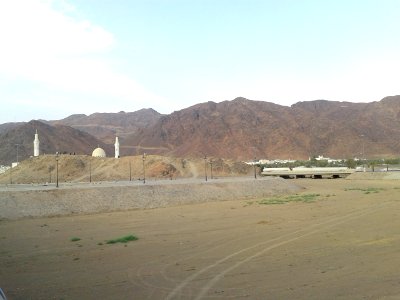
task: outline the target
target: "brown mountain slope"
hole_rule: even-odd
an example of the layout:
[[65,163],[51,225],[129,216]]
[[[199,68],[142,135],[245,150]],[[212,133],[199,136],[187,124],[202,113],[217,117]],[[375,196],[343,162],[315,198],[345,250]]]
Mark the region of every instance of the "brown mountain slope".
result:
[[243,98],[238,98],[233,101],[226,101],[218,104],[213,102],[199,104],[163,117],[155,126],[140,131],[137,135],[127,138],[126,142],[137,146],[137,149],[145,150],[151,153],[167,153],[171,155],[181,156],[185,155],[198,156],[208,155],[242,159],[260,155],[265,151],[264,146],[275,138],[280,132],[284,132],[291,120],[285,107],[265,102],[250,101]]
[[15,127],[7,131],[0,134],[0,164],[8,165],[13,162],[17,161],[17,147],[18,149],[18,160],[20,161],[33,155],[33,143],[35,131],[38,131],[40,143],[40,154],[57,152],[64,153],[91,154],[92,150],[98,146],[103,147],[110,156],[114,153],[113,147],[105,144],[88,134],[68,126],[58,125],[53,126],[37,121],[31,121]]
[[178,156],[209,156],[240,159],[263,158],[293,158],[304,159],[314,155],[321,155],[344,158],[359,156],[373,157],[398,155],[400,147],[400,96],[386,97],[379,102],[367,103],[357,103],[329,101],[322,100],[296,103],[291,108],[261,101],[253,101],[242,98],[218,103],[210,102],[199,104],[163,117],[154,125],[126,138],[125,143],[132,145],[132,154],[142,152]]
[[71,126],[72,127],[88,133],[105,143],[111,144],[114,143],[115,136],[119,136],[122,141],[125,136],[136,133],[139,128],[145,128],[156,123],[162,115],[153,109],[143,109],[134,112],[104,113],[95,113],[88,116],[81,114],[72,115],[64,119],[60,120],[51,121],[48,123],[55,125],[55,124]]
[[59,121],[51,121],[51,123],[66,123],[72,126],[90,128],[110,144],[107,146],[88,134],[66,126],[51,126],[36,121],[21,125],[13,125],[0,134],[0,164],[8,164],[12,161],[16,161],[16,144],[20,144],[19,149],[20,160],[33,154],[33,134],[38,127],[41,144],[41,153],[70,152],[89,154],[98,143],[111,155],[115,134],[121,133],[125,138],[121,140],[121,156],[142,154],[144,152],[179,157],[202,157],[227,158],[239,160],[249,160],[255,158],[283,158],[306,159],[310,156],[321,155],[338,158],[361,157],[373,158],[378,157],[398,157],[400,150],[400,96],[391,96],[374,103],[356,103],[319,100],[315,101],[301,102],[289,107],[261,101],[253,101],[243,98],[217,103],[211,102],[203,103],[163,116],[152,110],[143,110],[131,113],[80,115],[74,115]]
[[21,125],[25,123],[23,122],[12,122],[8,123],[0,124],[0,134],[9,130],[16,127],[17,127]]

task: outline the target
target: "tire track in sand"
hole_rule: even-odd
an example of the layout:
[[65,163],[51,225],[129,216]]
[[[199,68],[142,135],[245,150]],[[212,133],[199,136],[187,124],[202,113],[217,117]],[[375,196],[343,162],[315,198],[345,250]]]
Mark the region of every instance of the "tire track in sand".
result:
[[[299,229],[275,238],[264,241],[242,249],[232,253],[203,268],[197,272],[189,276],[178,285],[167,295],[166,299],[175,299],[183,290],[187,285],[201,275],[225,262],[230,259],[243,253],[249,252],[247,257],[226,268],[215,275],[202,287],[197,295],[194,299],[198,300],[203,298],[207,293],[224,275],[245,263],[255,258],[264,254],[273,249],[325,230],[375,212],[386,207],[390,203],[385,203],[364,209],[353,211],[343,216],[333,217],[329,220],[311,225],[303,229]],[[275,242],[267,247],[257,251],[257,248],[271,243]]]

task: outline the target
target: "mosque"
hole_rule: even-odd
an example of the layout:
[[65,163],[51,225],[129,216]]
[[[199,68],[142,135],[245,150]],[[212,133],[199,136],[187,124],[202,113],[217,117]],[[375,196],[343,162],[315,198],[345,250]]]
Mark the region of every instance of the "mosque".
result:
[[[33,157],[39,156],[40,150],[40,143],[37,130],[36,131],[33,142],[34,150]],[[103,148],[98,147],[92,151],[92,157],[106,157],[106,153]],[[114,146],[115,152],[114,158],[119,158],[120,156],[120,148],[119,139],[120,138],[116,137]]]
[[[103,148],[98,147],[92,151],[92,157],[106,157],[106,153]],[[115,152],[114,158],[118,158],[120,157],[119,150],[120,148],[119,139],[120,138],[116,137],[114,146]]]

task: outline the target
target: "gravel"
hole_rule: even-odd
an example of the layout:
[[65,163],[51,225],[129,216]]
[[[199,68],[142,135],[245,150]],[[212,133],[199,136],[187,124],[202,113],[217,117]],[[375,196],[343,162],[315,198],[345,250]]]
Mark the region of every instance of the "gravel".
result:
[[357,172],[352,174],[347,177],[347,179],[352,180],[399,180],[400,178],[400,172],[398,171],[390,171],[386,172]]
[[252,199],[281,194],[293,193],[302,189],[290,181],[279,178],[260,178],[256,180],[249,178],[226,178],[206,181],[196,180],[163,180],[143,183],[139,182],[106,182],[86,184],[64,184],[59,187],[38,185],[6,185],[0,186],[0,219],[16,219],[28,217],[45,217],[78,214],[87,214],[134,209],[146,209],[206,202],[211,201],[237,200]]

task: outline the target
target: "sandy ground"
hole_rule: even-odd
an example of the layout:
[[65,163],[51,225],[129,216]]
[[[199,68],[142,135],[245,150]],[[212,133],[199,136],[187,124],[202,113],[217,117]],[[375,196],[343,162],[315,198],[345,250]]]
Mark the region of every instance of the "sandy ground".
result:
[[[261,199],[223,201],[163,208],[91,215],[0,221],[0,286],[10,299],[260,299],[400,299],[400,182],[393,180],[320,180],[300,179],[293,182],[306,188],[300,194],[318,194],[313,202],[295,202],[271,205],[260,204]],[[123,244],[108,245],[103,241],[129,234],[135,234],[139,240]],[[72,242],[71,237],[80,237],[80,241]]]

